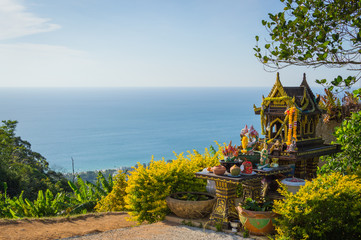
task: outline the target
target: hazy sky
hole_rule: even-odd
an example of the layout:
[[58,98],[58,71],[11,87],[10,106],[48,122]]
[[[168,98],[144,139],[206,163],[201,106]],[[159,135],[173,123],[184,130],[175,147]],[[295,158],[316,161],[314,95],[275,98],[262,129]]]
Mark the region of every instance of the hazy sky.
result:
[[[267,19],[267,13],[282,11],[283,5],[277,0],[97,0],[0,0],[0,87],[118,87],[125,86],[272,86],[277,74],[264,71],[262,65],[254,56],[255,34],[265,38],[268,34],[261,23],[261,19]],[[317,69],[296,67],[280,70],[281,80],[284,85],[300,85],[303,72],[307,73],[309,83],[313,85],[316,78],[332,77],[341,73],[339,69]]]

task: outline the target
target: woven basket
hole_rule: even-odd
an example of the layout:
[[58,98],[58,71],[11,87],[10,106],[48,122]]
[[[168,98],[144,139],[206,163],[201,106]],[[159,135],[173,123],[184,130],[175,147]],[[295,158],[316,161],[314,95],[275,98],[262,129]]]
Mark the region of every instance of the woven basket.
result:
[[[166,201],[169,208],[173,213],[179,217],[188,219],[192,219],[203,218],[209,215],[211,212],[216,201],[216,197],[211,194],[207,193],[199,192],[179,192],[171,195],[166,198]],[[204,195],[211,197],[212,198],[208,200],[198,201],[193,201],[181,200],[174,198],[173,197],[178,194],[182,194],[184,193],[188,193]]]

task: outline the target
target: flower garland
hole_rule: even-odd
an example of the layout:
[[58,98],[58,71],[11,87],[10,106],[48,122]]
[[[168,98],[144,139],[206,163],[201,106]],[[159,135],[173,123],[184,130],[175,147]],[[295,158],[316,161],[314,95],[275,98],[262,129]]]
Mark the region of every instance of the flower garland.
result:
[[292,131],[292,124],[293,124],[292,120],[294,109],[295,108],[291,108],[288,112],[287,110],[287,114],[289,115],[288,132],[287,145],[290,145],[291,141]]
[[296,142],[297,140],[297,120],[298,112],[296,111],[298,111],[295,107],[294,110],[294,120],[293,133],[293,137]]
[[297,111],[296,107],[292,107],[288,109],[287,109],[285,113],[286,114],[287,114],[289,118],[288,129],[288,134],[287,145],[290,145],[292,137],[295,139],[293,140],[297,140]]

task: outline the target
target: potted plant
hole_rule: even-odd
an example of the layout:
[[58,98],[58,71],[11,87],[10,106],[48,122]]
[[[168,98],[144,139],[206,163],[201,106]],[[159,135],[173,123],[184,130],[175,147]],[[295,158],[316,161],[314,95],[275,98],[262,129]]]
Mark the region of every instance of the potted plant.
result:
[[239,217],[241,222],[245,229],[247,229],[251,234],[258,235],[265,235],[272,234],[274,231],[273,221],[278,215],[272,211],[273,207],[273,202],[269,201],[264,201],[258,202],[248,197],[243,203],[236,207],[239,213]]
[[216,201],[216,197],[212,194],[200,192],[179,192],[172,194],[166,198],[167,205],[172,212],[179,217],[189,219],[193,219],[202,218],[210,214]]

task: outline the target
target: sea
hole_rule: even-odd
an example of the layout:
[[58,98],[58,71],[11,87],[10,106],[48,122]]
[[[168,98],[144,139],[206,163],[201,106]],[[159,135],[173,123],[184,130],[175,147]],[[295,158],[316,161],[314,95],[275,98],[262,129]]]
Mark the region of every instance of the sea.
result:
[[144,164],[149,162],[153,156],[155,160],[163,159],[167,160],[174,159],[174,153],[179,153],[196,150],[201,153],[210,146],[216,146],[215,140],[219,143],[230,143],[241,145],[240,132],[245,125],[252,126],[260,133],[260,116],[254,114],[253,105],[260,106],[263,95],[267,96],[272,87],[242,87],[200,88],[0,88],[0,112],[1,120],[18,120],[16,135],[31,143],[32,150],[42,154],[47,160],[52,169],[65,173],[72,171],[72,158],[74,162],[75,172],[109,169],[134,166],[138,163]]

